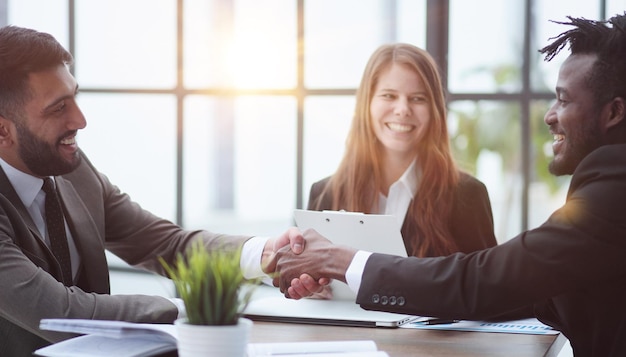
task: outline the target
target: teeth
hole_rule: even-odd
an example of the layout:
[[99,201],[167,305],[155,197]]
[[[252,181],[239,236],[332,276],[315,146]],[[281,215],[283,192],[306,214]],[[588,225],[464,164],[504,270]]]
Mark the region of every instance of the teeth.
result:
[[75,137],[71,137],[71,138],[62,139],[60,143],[66,145],[70,145],[75,144]]
[[554,141],[563,141],[565,137],[564,135],[560,134],[554,134],[553,137]]
[[408,125],[397,123],[387,123],[386,125],[390,130],[398,132],[407,132],[411,130],[412,130],[413,126],[412,125]]

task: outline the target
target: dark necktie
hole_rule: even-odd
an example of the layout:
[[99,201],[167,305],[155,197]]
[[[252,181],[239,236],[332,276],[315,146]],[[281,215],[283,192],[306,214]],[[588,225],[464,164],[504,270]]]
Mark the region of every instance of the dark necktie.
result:
[[55,187],[54,181],[47,176],[44,180],[43,190],[46,193],[45,202],[46,224],[50,241],[50,246],[54,255],[60,264],[62,272],[62,282],[67,286],[72,286],[72,275],[71,262],[62,210]]

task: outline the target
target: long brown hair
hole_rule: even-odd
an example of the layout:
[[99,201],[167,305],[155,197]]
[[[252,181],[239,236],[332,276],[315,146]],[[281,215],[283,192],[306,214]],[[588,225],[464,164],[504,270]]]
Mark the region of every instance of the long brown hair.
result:
[[441,80],[436,63],[426,51],[409,44],[391,44],[381,46],[372,54],[365,68],[361,82],[356,94],[356,104],[355,113],[347,139],[345,154],[337,170],[326,187],[332,196],[333,205],[332,209],[372,213],[372,209],[378,205],[378,194],[382,189],[383,182],[382,175],[383,166],[380,145],[373,130],[369,108],[373,93],[381,73],[394,63],[406,66],[417,73],[426,87],[431,115],[423,138],[416,147],[418,162],[415,169],[421,171],[416,198],[412,202],[407,213],[405,234],[414,256],[437,255],[445,255],[458,250],[451,236],[448,224],[453,202],[453,190],[459,179],[459,173],[451,154],[446,119],[445,99]]

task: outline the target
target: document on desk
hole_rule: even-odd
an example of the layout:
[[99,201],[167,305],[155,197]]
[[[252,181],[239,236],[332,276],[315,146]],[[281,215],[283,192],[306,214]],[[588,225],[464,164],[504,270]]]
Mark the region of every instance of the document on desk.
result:
[[448,330],[461,331],[484,332],[506,333],[529,334],[557,334],[561,332],[555,330],[534,318],[509,321],[492,322],[486,321],[470,321],[466,320],[454,321],[450,321],[447,323],[428,323],[426,319],[417,319],[401,326],[401,328],[428,329],[437,330]]
[[252,343],[248,344],[247,353],[248,357],[276,356],[297,357],[354,357],[388,357],[387,353],[383,351],[379,351],[374,341],[370,340],[348,340],[346,341],[334,341],[300,342],[270,343]]
[[[177,338],[176,327],[172,324],[152,324],[117,321],[77,319],[43,319],[40,323],[40,329],[65,332],[82,333],[83,335],[66,340],[38,349],[33,355],[44,357],[148,357],[177,350]],[[371,340],[349,340],[345,341],[289,342],[285,343],[248,343],[247,348],[247,357],[275,356],[296,357],[389,357],[386,352],[378,350],[375,342]]]
[[37,350],[33,353],[37,356],[52,357],[81,357],[85,356],[96,357],[143,357],[152,356],[167,352],[177,350],[177,334],[174,324],[157,324],[135,323],[120,321],[94,320],[84,319],[41,319],[40,328],[46,330],[84,334]]

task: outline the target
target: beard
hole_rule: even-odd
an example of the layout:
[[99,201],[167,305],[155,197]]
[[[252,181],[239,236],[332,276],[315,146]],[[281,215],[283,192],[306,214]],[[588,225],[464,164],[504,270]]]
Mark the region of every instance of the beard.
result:
[[35,174],[39,176],[56,176],[66,174],[71,172],[78,167],[81,161],[80,155],[76,152],[75,156],[69,161],[65,160],[58,152],[55,146],[44,141],[34,135],[30,130],[20,123],[16,123],[16,128],[19,140],[18,154],[27,167]]
[[602,145],[602,134],[596,123],[596,119],[588,121],[587,125],[578,131],[578,135],[566,136],[566,141],[559,154],[555,155],[554,159],[551,161],[548,168],[550,173],[556,176],[567,175],[572,175],[580,162],[590,153]]

